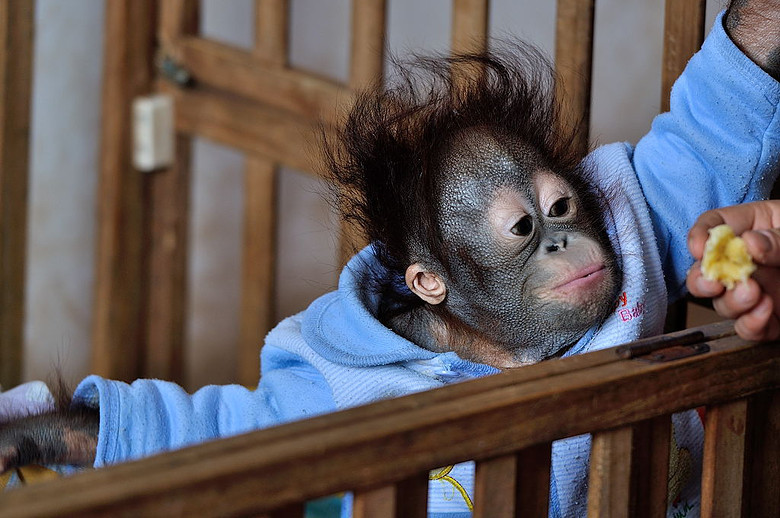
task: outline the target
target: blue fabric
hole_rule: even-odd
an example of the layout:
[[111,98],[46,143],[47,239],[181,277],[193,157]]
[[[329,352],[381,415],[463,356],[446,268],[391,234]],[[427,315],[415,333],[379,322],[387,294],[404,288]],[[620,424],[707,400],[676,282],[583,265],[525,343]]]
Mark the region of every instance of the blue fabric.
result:
[[[624,143],[605,146],[591,155],[606,193],[614,194],[609,236],[624,265],[622,304],[602,325],[592,329],[572,350],[584,352],[660,332],[667,299],[664,277],[671,297],[680,295],[685,273],[692,263],[685,244],[688,229],[700,212],[714,207],[765,197],[778,172],[778,83],[742,55],[724,33],[720,16],[701,52],[693,59],[672,92],[672,113],[657,117],[649,134],[634,148]],[[373,317],[378,297],[367,288],[378,267],[370,248],[357,255],[342,272],[338,290],[315,301],[305,312],[284,320],[269,335],[262,350],[262,375],[256,391],[237,386],[209,386],[190,396],[177,385],[157,380],[139,380],[130,385],[90,376],[79,385],[75,396],[100,408],[101,423],[96,467],[272,425],[498,372],[495,368],[459,359],[454,353],[434,354],[394,334]],[[551,515],[574,516],[582,514],[586,484],[582,471],[587,464],[588,438],[556,442],[551,493]],[[458,499],[434,498],[432,510],[440,516],[464,512],[466,504]],[[701,439],[688,418],[676,420],[686,431],[675,439],[691,448]],[[464,465],[455,466],[463,480],[471,476]],[[430,486],[443,492],[447,486]]]
[[734,45],[723,28],[723,12],[699,52],[690,60],[687,70],[673,86],[670,101],[670,111],[655,118],[650,132],[637,144],[633,157],[633,164],[651,209],[661,256],[664,263],[668,290],[672,300],[683,294],[685,275],[692,262],[686,243],[688,230],[698,216],[708,209],[765,198],[770,190],[780,166],[780,115],[778,109],[780,84],[757,66]]

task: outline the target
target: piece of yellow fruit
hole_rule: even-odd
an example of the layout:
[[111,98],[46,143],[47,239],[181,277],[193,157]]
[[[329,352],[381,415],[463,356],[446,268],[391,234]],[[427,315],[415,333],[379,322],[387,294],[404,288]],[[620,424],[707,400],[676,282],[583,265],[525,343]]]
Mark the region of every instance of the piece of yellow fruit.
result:
[[742,238],[735,236],[731,228],[724,224],[709,229],[709,237],[705,245],[701,268],[704,277],[709,280],[721,282],[728,290],[733,289],[737,282],[746,280],[755,271],[756,267],[747,251],[745,243]]

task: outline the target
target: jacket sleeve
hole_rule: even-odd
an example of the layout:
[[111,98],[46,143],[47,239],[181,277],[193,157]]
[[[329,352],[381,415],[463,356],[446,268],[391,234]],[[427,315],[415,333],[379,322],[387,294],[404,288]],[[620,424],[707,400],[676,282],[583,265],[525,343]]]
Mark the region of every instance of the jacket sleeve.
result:
[[192,394],[175,384],[159,380],[138,379],[131,384],[91,376],[82,381],[76,390],[74,398],[100,410],[100,427],[95,467],[134,459],[212,439],[230,436],[334,410],[335,406],[330,388],[317,370],[294,354],[266,345],[269,350],[264,352],[264,359],[275,366],[265,371],[258,387],[254,390],[239,385],[207,386]]
[[709,209],[766,198],[780,170],[780,116],[778,112],[780,84],[756,65],[735,46],[724,30],[722,12],[700,51],[692,58],[672,89],[669,112],[656,116],[651,130],[636,146],[633,156],[633,164],[649,206],[665,275],[669,296],[673,299],[683,294],[685,276],[693,261],[687,250],[687,232],[699,215]]

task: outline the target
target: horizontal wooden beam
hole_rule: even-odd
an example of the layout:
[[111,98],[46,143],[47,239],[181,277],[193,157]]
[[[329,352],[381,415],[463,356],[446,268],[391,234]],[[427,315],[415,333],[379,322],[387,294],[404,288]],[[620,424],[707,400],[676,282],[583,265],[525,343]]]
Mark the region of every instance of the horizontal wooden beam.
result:
[[214,41],[193,37],[186,37],[171,42],[160,50],[164,55],[173,56],[191,75],[198,85],[238,96],[312,120],[335,121],[344,113],[344,109],[351,105],[351,93],[346,87],[304,71],[280,67],[248,51]]
[[[90,515],[115,510],[137,515],[161,508],[218,515],[268,511],[300,501],[334,493],[346,489],[365,490],[402,480],[425,470],[471,459],[479,460],[509,454],[537,444],[587,432],[596,432],[703,405],[739,398],[780,385],[780,349],[777,344],[753,345],[732,337],[708,342],[709,353],[665,363],[655,363],[642,359],[618,360],[614,349],[579,357],[594,360],[595,367],[581,369],[578,357],[552,361],[482,379],[378,403],[188,448],[164,455],[71,477],[49,485],[26,488],[0,496],[0,516]],[[545,375],[562,368],[558,375]],[[651,399],[636,395],[653,394]]]
[[172,94],[175,99],[176,129],[181,132],[205,137],[251,154],[257,155],[277,164],[286,165],[301,171],[316,173],[321,171],[320,137],[318,125],[307,119],[292,116],[277,109],[270,108],[248,100],[236,97],[229,97],[215,91],[196,88],[180,89],[161,82],[158,89]]

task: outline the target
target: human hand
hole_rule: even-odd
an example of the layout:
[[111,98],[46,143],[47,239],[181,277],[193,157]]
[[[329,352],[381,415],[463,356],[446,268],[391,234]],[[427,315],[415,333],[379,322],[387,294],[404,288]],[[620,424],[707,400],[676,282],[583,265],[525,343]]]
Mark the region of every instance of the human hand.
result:
[[[689,272],[686,282],[688,288],[693,295],[705,298],[713,298],[713,307],[721,316],[735,320],[735,329],[742,338],[749,340],[768,340],[780,338],[780,199],[750,203],[709,211],[701,215],[689,232],[688,247],[696,262]],[[747,281],[738,283],[734,289],[727,291],[722,284],[704,279],[701,273],[700,264],[709,229],[723,223],[727,224],[744,239],[747,249],[757,266],[756,272]]]

